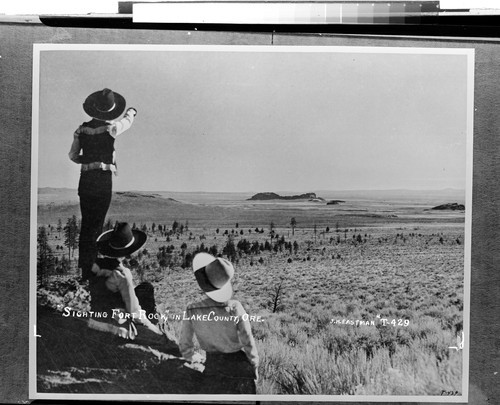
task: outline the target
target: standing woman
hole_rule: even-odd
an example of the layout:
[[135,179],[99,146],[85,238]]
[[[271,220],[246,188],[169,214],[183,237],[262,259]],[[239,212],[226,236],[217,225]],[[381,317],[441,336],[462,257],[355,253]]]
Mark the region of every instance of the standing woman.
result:
[[74,162],[81,165],[81,171],[78,189],[81,212],[81,227],[79,243],[79,260],[78,265],[82,270],[82,281],[87,280],[92,275],[91,268],[97,256],[96,240],[102,229],[111,200],[112,190],[112,173],[116,173],[116,165],[114,143],[116,137],[131,127],[137,112],[134,108],[129,108],[122,119],[116,120],[125,112],[126,102],[123,96],[106,88],[88,95],[83,105],[83,109],[93,119],[79,126],[75,133],[69,154],[69,158]]
[[259,359],[255,342],[245,310],[239,301],[231,299],[233,293],[231,281],[234,274],[234,267],[227,259],[217,258],[207,253],[198,253],[193,260],[193,268],[195,277],[200,288],[206,295],[205,299],[189,304],[184,314],[179,345],[182,356],[189,361],[194,361],[195,357],[193,339],[195,335],[200,346],[206,353],[205,368],[203,374],[203,380],[198,392],[205,394],[255,394]]

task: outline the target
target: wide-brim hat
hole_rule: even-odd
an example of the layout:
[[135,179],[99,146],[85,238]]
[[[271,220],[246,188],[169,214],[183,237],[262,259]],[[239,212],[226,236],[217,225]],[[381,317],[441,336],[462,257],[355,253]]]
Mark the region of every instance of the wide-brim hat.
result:
[[123,96],[107,88],[90,94],[86,99],[83,105],[84,111],[91,117],[101,120],[113,120],[119,117],[124,112],[126,105],[126,101]]
[[194,274],[199,286],[205,293],[209,297],[215,301],[220,302],[226,302],[232,297],[233,291],[231,281],[234,275],[234,268],[230,261],[223,258],[217,258],[207,253],[198,253],[193,260],[193,266]]
[[136,251],[143,246],[148,236],[144,232],[135,229],[131,229],[128,223],[123,222],[117,224],[114,229],[102,233],[97,239],[96,243],[99,253],[109,257],[124,257],[129,255]]

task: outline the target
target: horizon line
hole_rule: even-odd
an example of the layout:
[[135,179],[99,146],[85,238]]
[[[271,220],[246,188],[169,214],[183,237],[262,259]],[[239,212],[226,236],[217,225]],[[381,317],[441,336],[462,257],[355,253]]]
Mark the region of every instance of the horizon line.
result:
[[[313,193],[317,194],[323,192],[395,192],[399,191],[414,192],[436,192],[449,191],[466,192],[465,188],[446,187],[437,189],[427,188],[390,188],[370,189],[366,188],[346,189],[322,189],[315,191],[299,191],[289,190],[267,191],[211,191],[193,190],[187,191],[165,190],[152,190],[126,189],[113,190],[113,192],[131,192],[154,193],[208,193],[231,194],[246,194],[269,193],[293,193],[300,194]],[[47,189],[68,190],[77,191],[78,188],[64,187],[43,186],[36,189]]]

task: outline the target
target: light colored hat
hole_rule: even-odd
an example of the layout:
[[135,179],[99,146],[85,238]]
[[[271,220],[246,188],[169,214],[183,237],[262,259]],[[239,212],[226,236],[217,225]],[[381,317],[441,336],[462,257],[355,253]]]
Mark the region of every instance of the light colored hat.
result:
[[230,261],[223,258],[217,258],[207,253],[198,253],[193,260],[193,268],[195,276],[199,286],[206,294],[210,298],[218,302],[226,302],[232,297],[233,291],[231,281],[234,275],[234,268]]

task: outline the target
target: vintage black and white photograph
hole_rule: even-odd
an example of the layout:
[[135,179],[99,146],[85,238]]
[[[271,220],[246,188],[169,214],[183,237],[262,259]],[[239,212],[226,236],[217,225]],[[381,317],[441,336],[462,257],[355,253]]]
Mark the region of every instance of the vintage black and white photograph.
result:
[[286,46],[86,45],[34,44],[32,163],[30,341],[30,397],[44,399],[173,399],[312,401],[460,402],[467,401],[472,180],[473,50],[457,48]]

